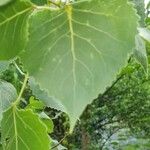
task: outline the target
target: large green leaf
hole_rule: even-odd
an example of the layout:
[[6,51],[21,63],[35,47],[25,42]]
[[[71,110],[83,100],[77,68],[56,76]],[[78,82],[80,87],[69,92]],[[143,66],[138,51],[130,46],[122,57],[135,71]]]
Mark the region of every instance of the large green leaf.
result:
[[38,116],[34,114],[31,110],[19,110],[15,107],[17,106],[13,106],[3,114],[2,127],[2,135],[3,149],[8,150],[49,150],[50,148],[50,140],[48,135],[47,132],[46,126],[39,120]]
[[11,105],[17,98],[17,92],[13,85],[5,81],[0,80],[0,122],[2,118],[2,113],[11,106]]
[[32,76],[29,80],[30,89],[32,90],[32,94],[38,99],[43,102],[46,106],[60,111],[67,112],[65,109],[65,108],[61,102],[62,101],[59,101],[55,98],[54,97],[50,97],[46,91],[41,89],[39,85],[39,83],[38,85],[33,77]]
[[28,2],[20,2],[19,0],[15,0],[15,1],[6,6],[0,7],[0,58],[1,60],[13,58],[19,52],[24,48],[25,43],[27,39],[27,19],[30,13],[30,12],[33,8],[33,6]]
[[85,1],[77,2],[72,5],[67,5],[63,10],[53,11],[46,9],[38,11],[31,16],[29,22],[29,41],[24,51],[20,56],[25,66],[28,70],[30,74],[34,76],[36,80],[40,83],[42,88],[48,89],[50,95],[61,101],[69,114],[71,119],[71,125],[73,126],[76,120],[82,112],[87,104],[97,97],[99,93],[103,93],[106,87],[110,85],[118,72],[126,63],[127,57],[131,53],[135,43],[135,36],[137,32],[137,17],[131,5],[128,4],[126,0],[114,0],[110,4],[110,0],[87,0]]

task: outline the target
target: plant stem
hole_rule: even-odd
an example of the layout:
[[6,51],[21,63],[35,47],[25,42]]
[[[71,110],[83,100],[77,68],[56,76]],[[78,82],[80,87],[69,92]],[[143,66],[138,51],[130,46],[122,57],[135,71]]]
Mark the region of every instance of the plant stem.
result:
[[25,73],[20,69],[16,63],[15,61],[14,64],[17,70],[18,70],[21,75],[25,75]]
[[15,102],[14,101],[14,105],[17,105],[20,101],[23,93],[26,87],[26,86],[28,79],[29,75],[27,74],[29,73],[25,74],[25,76],[23,84],[19,94]]

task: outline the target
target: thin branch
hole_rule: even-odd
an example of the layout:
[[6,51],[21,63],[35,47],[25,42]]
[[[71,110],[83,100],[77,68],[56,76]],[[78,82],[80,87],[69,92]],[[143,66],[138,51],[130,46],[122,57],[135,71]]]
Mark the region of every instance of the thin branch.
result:
[[18,66],[15,61],[13,63],[20,74],[24,76],[25,74]]
[[[110,92],[112,88],[123,78],[126,74],[121,74],[115,81],[114,83],[113,81],[113,83],[100,97],[100,98],[104,98],[105,95],[109,93],[109,90]],[[128,60],[128,64],[131,62],[132,56],[132,54]]]
[[67,133],[58,143],[59,144],[57,144],[50,149],[50,150],[54,149],[60,145],[68,135]]
[[119,77],[118,77],[114,83],[99,97],[102,98],[110,91],[111,91],[111,90],[118,82],[119,81],[123,78],[125,74],[123,74]]
[[108,141],[109,140],[110,140],[112,136],[120,130],[120,128],[118,128],[118,129],[111,133],[110,134],[107,138],[105,142],[104,141],[100,148],[102,150],[103,150],[104,147]]

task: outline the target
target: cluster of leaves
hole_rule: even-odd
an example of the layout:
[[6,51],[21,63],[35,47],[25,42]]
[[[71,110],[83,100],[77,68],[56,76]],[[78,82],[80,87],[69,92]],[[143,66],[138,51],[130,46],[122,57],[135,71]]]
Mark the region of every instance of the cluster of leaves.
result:
[[[116,74],[126,62],[128,56],[134,47],[134,39],[137,32],[137,16],[131,5],[127,4],[127,1],[114,1],[111,5],[107,0],[106,2],[94,0],[90,1],[79,1],[72,3],[68,3],[64,6],[63,4],[59,4],[60,7],[53,7],[48,3],[42,6],[36,5],[28,1],[15,0],[0,8],[1,14],[0,22],[1,38],[1,45],[0,58],[1,60],[13,58],[16,56],[20,57],[23,64],[31,76],[35,76],[35,80],[39,82],[41,87],[48,90],[50,96],[54,97],[56,101],[60,101],[64,107],[64,111],[69,114],[72,128],[82,112],[85,106],[93,100],[100,92],[104,92],[105,88],[114,80]],[[78,110],[74,109],[75,104],[78,108]],[[117,55],[119,59],[115,60]]]
[[[135,50],[135,55],[137,59],[142,65],[147,73],[147,66],[148,66],[145,47],[145,42],[142,38],[149,40],[145,34],[146,28],[139,28],[139,34],[137,33],[138,21],[137,15],[132,5],[125,0],[114,0],[112,4],[107,0],[91,0],[67,1],[67,3],[42,0],[37,1],[33,0],[2,0],[0,3],[0,38],[0,61],[1,59],[0,68],[1,77],[0,86],[0,98],[1,106],[0,110],[1,128],[1,141],[3,149],[12,150],[47,150],[56,148],[65,149],[63,146],[57,147],[51,145],[52,141],[57,146],[57,142],[51,139],[49,135],[53,130],[53,125],[52,121],[47,114],[46,107],[50,107],[59,111],[66,112],[70,118],[70,125],[72,130],[77,120],[88,103],[90,103],[99,93],[103,93],[108,86],[110,86],[116,75],[127,62],[128,56]],[[26,70],[21,69],[16,57],[18,56]],[[9,75],[5,75],[10,71],[13,72],[12,78],[8,79]],[[9,71],[3,71],[10,66]]]
[[[7,105],[10,105],[11,101],[14,102],[14,101],[17,97],[17,93],[21,90],[23,81],[24,81],[24,75],[19,71],[22,71],[17,69],[22,68],[22,66],[17,59],[17,64],[15,63],[7,64],[1,63],[1,67],[5,65],[5,71],[1,72],[0,77],[1,80],[0,85],[0,93],[2,105],[4,107],[1,107],[1,111],[7,110]],[[57,115],[58,111],[48,108],[47,109],[43,102],[36,99],[35,98],[33,92],[30,87],[29,84],[26,84],[26,86],[22,95],[22,97],[19,105],[19,109],[24,110],[25,112],[30,110],[39,119],[32,122],[37,124],[41,123],[44,128],[44,125],[47,129],[47,135],[53,132],[54,126],[52,120],[48,117],[54,118],[54,122],[55,124],[55,119]],[[52,145],[52,149],[57,150],[62,150],[66,149],[66,148],[62,146],[55,140],[50,139],[48,136],[47,137],[43,137],[43,142],[48,143]],[[41,137],[42,136],[41,134],[42,130],[37,125],[37,128],[33,129],[32,129],[36,137],[42,140]],[[31,130],[29,131],[26,129],[29,135],[23,134],[26,135],[25,139],[21,139],[25,141],[26,141],[28,137],[33,138],[31,132],[32,134]],[[27,122],[28,121],[32,120],[33,115],[32,114],[28,114],[28,117],[31,117],[31,119],[27,118]],[[32,140],[30,138],[30,143],[26,143],[26,148],[32,144]],[[5,126],[7,124],[8,126],[13,123],[4,123]],[[23,147],[23,143],[20,143],[21,148]],[[45,140],[45,138],[49,139],[49,141],[46,141]],[[18,120],[16,118],[16,122],[18,125]],[[42,146],[45,147],[41,141]],[[36,136],[36,132],[39,132],[37,135]],[[2,148],[2,145],[1,144],[0,149]],[[23,126],[24,125],[20,125],[19,123],[19,126]],[[35,148],[37,149],[39,147],[38,146]],[[34,145],[38,145],[36,141],[36,144]],[[6,64],[7,66],[7,71],[6,68]],[[2,144],[2,139],[1,138],[1,142]],[[7,115],[6,118],[7,119],[8,119]],[[31,129],[29,125],[28,127]],[[21,137],[18,138],[22,138],[22,135]],[[15,149],[14,147],[11,148]],[[31,128],[33,126],[32,124]],[[22,129],[23,128],[19,129],[22,130]],[[38,129],[38,131],[35,130]],[[38,135],[39,133],[40,133],[40,135]],[[50,146],[48,145],[47,145],[48,147]],[[6,109],[5,107],[6,105]]]

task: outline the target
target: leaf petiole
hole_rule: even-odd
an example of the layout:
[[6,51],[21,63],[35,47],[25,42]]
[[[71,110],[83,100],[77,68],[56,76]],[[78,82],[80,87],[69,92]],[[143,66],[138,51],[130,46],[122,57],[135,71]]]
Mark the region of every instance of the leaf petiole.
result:
[[16,63],[15,60],[13,63],[16,68],[20,74],[24,76],[25,74],[19,67]]
[[25,76],[23,84],[19,94],[16,100],[13,104],[16,105],[20,102],[22,95],[26,87],[26,85],[28,81],[29,75],[27,74],[29,73],[25,74]]

